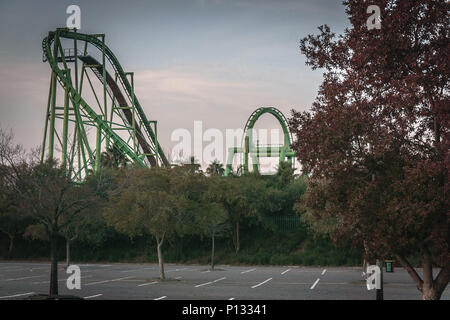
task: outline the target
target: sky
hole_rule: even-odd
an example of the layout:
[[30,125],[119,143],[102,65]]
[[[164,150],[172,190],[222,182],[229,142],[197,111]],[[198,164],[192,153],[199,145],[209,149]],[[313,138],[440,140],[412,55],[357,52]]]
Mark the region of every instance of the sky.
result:
[[[65,26],[67,17],[66,8],[73,3],[81,8],[81,33],[105,33],[107,44],[125,69],[135,73],[135,92],[148,118],[158,121],[159,141],[165,150],[170,150],[177,143],[171,140],[171,133],[181,127],[193,132],[195,121],[201,120],[203,129],[214,128],[221,130],[242,128],[251,112],[261,106],[275,106],[289,118],[291,109],[308,110],[315,98],[322,79],[322,70],[312,71],[305,63],[305,57],[299,52],[299,40],[309,34],[317,33],[317,26],[328,24],[336,34],[341,34],[348,25],[345,9],[340,0],[212,0],[154,1],[42,1],[0,0],[0,127],[14,131],[16,141],[26,148],[38,147],[42,142],[50,76],[50,66],[42,61],[42,40],[50,30]],[[263,128],[274,128],[279,126],[273,118],[264,116],[257,126]]]

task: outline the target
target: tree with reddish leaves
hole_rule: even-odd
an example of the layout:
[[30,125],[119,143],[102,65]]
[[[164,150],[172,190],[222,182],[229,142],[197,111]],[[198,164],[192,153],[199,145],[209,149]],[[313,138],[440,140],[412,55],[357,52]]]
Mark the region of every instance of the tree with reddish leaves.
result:
[[[352,238],[356,244],[365,244],[368,259],[393,257],[407,270],[425,299],[439,299],[448,284],[450,276],[449,187],[450,148],[449,67],[449,3],[444,0],[411,1],[407,0],[389,0],[371,1],[349,0],[344,2],[350,23],[343,35],[337,36],[326,25],[319,27],[320,33],[301,39],[300,48],[312,69],[324,69],[324,79],[310,112],[291,111],[290,128],[297,138],[292,146],[310,179],[308,191],[299,201],[297,208],[305,208],[313,226],[326,221],[335,240]],[[369,30],[367,22],[371,14],[367,12],[368,5],[379,5],[381,16],[381,28]],[[420,256],[424,274],[419,274],[407,259],[412,256]],[[433,274],[433,267],[439,269]]]

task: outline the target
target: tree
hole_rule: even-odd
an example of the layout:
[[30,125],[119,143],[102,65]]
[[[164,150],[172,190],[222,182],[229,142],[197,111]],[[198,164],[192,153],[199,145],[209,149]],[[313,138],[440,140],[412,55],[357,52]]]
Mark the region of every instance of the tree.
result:
[[225,170],[222,163],[221,163],[216,159],[207,167],[206,172],[209,176],[217,175],[222,176],[224,175]]
[[298,176],[294,174],[294,170],[290,164],[286,162],[281,162],[276,175],[266,176],[266,185],[263,190],[263,194],[257,208],[263,227],[270,230],[275,231],[279,228],[279,223],[278,221],[299,219],[294,208],[294,206],[297,201],[305,192],[307,187],[306,178],[305,176]]
[[[448,170],[450,166],[449,145],[449,66],[446,58],[449,54],[448,37],[449,3],[443,0],[409,1],[374,1],[380,6],[382,14],[381,29],[367,30],[367,2],[351,0],[344,2],[351,25],[338,39],[327,26],[319,27],[320,35],[311,35],[301,40],[300,49],[313,69],[321,68],[325,70],[323,82],[310,112],[293,112],[290,121],[290,128],[297,138],[292,147],[296,152],[305,172],[311,176],[307,194],[299,204],[310,209],[311,218],[316,221],[323,218],[327,221],[335,221],[339,227],[331,230],[335,240],[351,238],[356,242],[366,244],[369,254],[373,257],[395,256],[406,269],[422,293],[423,299],[439,299],[450,279]],[[410,254],[418,254],[422,257],[423,277],[419,275],[407,260]],[[433,265],[442,268],[434,279],[432,272]]]
[[117,181],[117,187],[111,191],[109,197],[110,201],[108,206],[104,209],[104,216],[108,224],[112,226],[120,232],[132,237],[143,235],[151,235],[156,240],[158,260],[161,281],[165,279],[163,254],[162,249],[165,239],[171,238],[178,234],[182,234],[186,220],[183,209],[185,204],[185,198],[176,191],[175,175],[172,170],[164,168],[134,168],[127,170],[119,170],[116,176]]
[[95,202],[95,197],[91,194],[90,190],[83,185],[75,185],[67,174],[65,169],[60,167],[52,160],[45,161],[47,162],[28,166],[18,177],[16,189],[21,198],[21,208],[37,221],[37,223],[43,226],[46,234],[50,241],[51,251],[51,259],[50,296],[58,295],[58,276],[57,271],[58,259],[57,254],[58,238],[64,230],[70,226],[81,212],[85,210]]
[[259,207],[261,196],[263,195],[264,187],[264,183],[257,174],[249,174],[241,177],[223,177],[217,176],[210,177],[212,186],[209,190],[209,199],[221,205],[228,217],[228,219],[232,227],[232,239],[236,254],[238,254],[240,250],[240,237],[239,233],[240,229],[240,223],[244,218],[257,215],[257,208]]
[[[194,216],[195,220],[195,224],[198,233],[202,236],[208,236],[211,240],[211,257],[210,264],[211,270],[214,270],[215,264],[215,239],[218,237],[222,237],[229,234],[230,224],[229,224],[227,215],[220,204],[210,201],[205,209],[207,210],[196,211],[198,213]],[[205,201],[209,200],[207,195]]]
[[[21,235],[24,233],[27,226],[30,222],[29,219],[25,219],[20,213],[18,201],[12,188],[8,184],[2,176],[0,176],[0,231],[4,233],[8,236],[9,240],[9,244],[7,257],[11,257],[14,245],[14,241],[16,237]],[[6,168],[3,168],[0,172],[5,172]]]
[[214,264],[215,242],[216,237],[225,235],[229,229],[229,225],[227,222],[227,217],[221,205],[213,201],[210,197],[209,189],[214,188],[215,179],[214,181],[204,175],[202,171],[193,171],[191,166],[187,165],[173,168],[172,171],[176,180],[172,181],[175,183],[175,192],[183,196],[185,201],[183,210],[186,222],[184,224],[184,230],[183,234],[197,234],[201,237],[206,236],[211,237],[211,270],[214,270]]
[[294,171],[295,173],[295,170],[289,162],[287,162],[283,161],[282,163],[281,161],[277,169],[277,175],[281,187],[284,187],[288,185],[294,180],[295,176]]
[[101,155],[101,164],[103,168],[114,168],[125,167],[128,165],[129,161],[128,159],[120,150],[114,143],[112,146],[107,148],[106,151],[102,152]]
[[70,266],[70,244],[75,241],[82,241],[87,242],[94,246],[100,245],[106,237],[107,230],[107,226],[102,214],[101,215],[102,210],[107,204],[107,192],[113,187],[112,182],[111,171],[104,167],[99,173],[87,176],[84,182],[85,186],[95,198],[95,201],[92,201],[90,206],[85,209],[82,214],[79,214],[74,217],[70,217],[70,223],[65,224],[60,233],[66,239],[66,265]]
[[33,220],[35,224],[42,226],[50,242],[51,250],[51,267],[49,296],[58,296],[57,251],[57,239],[61,231],[65,226],[70,224],[75,216],[90,206],[95,200],[90,191],[83,185],[75,185],[70,179],[65,169],[60,167],[55,160],[50,159],[42,163],[37,163],[26,159],[25,154],[22,147],[13,143],[13,135],[0,130],[0,175],[12,190],[17,198],[18,207],[22,216]]
[[189,161],[182,164],[181,166],[187,168],[188,168],[189,172],[193,174],[193,173],[197,173],[201,171],[201,166],[195,158],[194,156],[190,156],[189,159]]

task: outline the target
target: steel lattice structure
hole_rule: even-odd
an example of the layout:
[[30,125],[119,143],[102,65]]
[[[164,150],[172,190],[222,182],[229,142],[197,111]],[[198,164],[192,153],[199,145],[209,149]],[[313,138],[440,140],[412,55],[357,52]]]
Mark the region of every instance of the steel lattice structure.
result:
[[[88,173],[100,171],[102,150],[113,149],[129,161],[142,166],[166,166],[170,165],[157,139],[157,122],[148,120],[134,92],[134,73],[125,72],[113,52],[105,45],[105,34],[83,34],[74,29],[61,28],[50,32],[42,41],[43,60],[48,62],[51,68],[51,75],[41,159],[60,157],[62,165],[69,170],[71,177],[76,181],[81,181]],[[90,134],[93,128],[95,134]]]
[[[290,147],[293,140],[292,135],[289,129],[287,120],[281,111],[273,107],[261,107],[254,111],[247,120],[244,131],[241,147],[235,147],[229,148],[226,168],[225,172],[225,176],[228,176],[232,171],[232,165],[235,154],[242,154],[241,161],[244,174],[249,172],[249,156],[251,159],[253,172],[259,172],[259,167],[258,158],[263,157],[278,157],[280,162],[287,160],[293,166],[293,158],[295,161],[295,153]],[[279,146],[272,145],[264,146],[255,145],[253,138],[253,129],[256,122],[262,115],[267,113],[272,115],[277,119],[281,126],[283,131],[283,145]]]

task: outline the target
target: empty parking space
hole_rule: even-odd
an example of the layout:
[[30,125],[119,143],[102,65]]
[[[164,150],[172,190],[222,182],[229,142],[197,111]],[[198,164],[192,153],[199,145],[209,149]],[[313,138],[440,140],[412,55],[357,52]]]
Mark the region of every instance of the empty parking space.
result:
[[[159,269],[157,264],[79,264],[81,272],[81,290],[69,290],[66,286],[66,281],[70,275],[66,273],[64,265],[60,264],[58,270],[59,294],[74,295],[91,300],[101,299],[178,300],[235,300],[288,299],[292,300],[315,299],[374,299],[376,293],[367,290],[360,268],[329,267],[324,268],[289,266],[218,266],[212,271],[208,266],[167,264],[165,267],[166,281],[159,280]],[[0,264],[0,299],[23,299],[35,294],[47,294],[49,287],[50,263],[9,262]],[[421,299],[420,294],[404,269],[396,269],[394,273],[384,273],[385,299]],[[448,288],[441,297],[444,299],[450,299]]]

